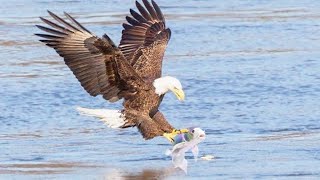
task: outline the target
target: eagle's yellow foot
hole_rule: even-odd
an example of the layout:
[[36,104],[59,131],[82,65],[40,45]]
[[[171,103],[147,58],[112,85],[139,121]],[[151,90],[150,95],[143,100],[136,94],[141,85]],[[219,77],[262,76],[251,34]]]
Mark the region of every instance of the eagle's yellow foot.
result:
[[174,141],[174,137],[176,136],[171,134],[173,133],[164,133],[163,136],[168,140],[169,140],[170,143],[173,143]]
[[172,143],[174,142],[174,138],[176,135],[189,132],[189,131],[188,129],[184,129],[176,130],[178,129],[173,129],[171,133],[165,133],[162,135]]
[[[176,131],[178,131],[179,133],[177,134],[186,133],[190,131],[188,129],[180,129],[180,130],[176,130]],[[175,130],[175,129],[174,129]]]

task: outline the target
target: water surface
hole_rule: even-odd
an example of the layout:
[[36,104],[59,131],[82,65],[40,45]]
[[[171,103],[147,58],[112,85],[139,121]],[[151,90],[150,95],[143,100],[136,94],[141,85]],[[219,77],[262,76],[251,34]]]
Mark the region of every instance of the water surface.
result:
[[181,80],[186,92],[186,102],[179,103],[171,93],[166,96],[161,106],[163,112],[173,125],[179,128],[194,126],[199,126],[206,130],[207,138],[200,146],[200,155],[215,155],[215,160],[192,162],[192,155],[188,153],[189,171],[187,176],[172,169],[170,159],[163,154],[170,146],[163,137],[144,142],[136,129],[116,130],[109,129],[94,118],[81,116],[76,112],[75,107],[121,109],[121,103],[109,104],[100,97],[92,98],[84,91],[58,55],[52,50],[40,43],[33,34],[40,31],[33,26],[40,23],[38,16],[47,17],[46,9],[61,14],[64,10],[73,15],[89,29],[99,36],[107,32],[116,42],[120,41],[121,24],[128,13],[128,9],[134,7],[134,1],[113,0],[103,1],[50,1],[46,0],[28,1],[19,0],[1,1],[0,12],[0,148],[0,179],[34,178],[89,179],[111,179],[115,177],[126,179],[139,179],[148,177],[171,179],[318,179],[320,175],[320,110],[320,62],[318,58],[320,54],[320,2],[315,0],[289,1],[207,1],[203,0],[177,1],[157,1],[165,13],[172,35],[165,57],[163,74],[177,77]]

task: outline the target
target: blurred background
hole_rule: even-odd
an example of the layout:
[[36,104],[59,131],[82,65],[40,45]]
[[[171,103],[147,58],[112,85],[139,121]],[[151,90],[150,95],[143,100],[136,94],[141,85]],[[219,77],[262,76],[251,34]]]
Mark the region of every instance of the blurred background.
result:
[[38,17],[49,18],[46,9],[62,16],[64,11],[68,12],[92,32],[99,36],[106,33],[118,44],[121,36],[122,24],[129,13],[129,8],[135,8],[134,0],[57,1],[35,0],[16,0],[8,1],[0,0],[0,175],[1,179],[33,178],[48,179],[55,178],[68,179],[112,179],[116,177],[126,179],[139,179],[149,177],[169,179],[291,179],[317,179],[320,175],[320,72],[320,1],[312,0],[296,1],[292,0],[272,1],[259,0],[237,1],[200,0],[156,1],[161,8],[172,31],[172,36],[166,52],[163,69],[163,75],[175,76],[181,80],[186,93],[186,101],[182,103],[177,101],[172,93],[165,96],[160,108],[170,122],[178,128],[198,126],[207,131],[207,139],[199,145],[200,156],[213,155],[215,159],[208,161],[200,160],[195,163],[191,154],[186,154],[189,162],[188,176],[172,168],[171,159],[163,153],[172,146],[163,138],[158,138],[148,141],[143,140],[135,128],[120,130],[109,129],[96,119],[79,115],[74,107],[121,109],[121,102],[113,104],[107,102],[101,97],[90,97],[82,88],[74,76],[54,50],[41,44],[33,34],[41,32],[33,25],[38,24],[44,25]]

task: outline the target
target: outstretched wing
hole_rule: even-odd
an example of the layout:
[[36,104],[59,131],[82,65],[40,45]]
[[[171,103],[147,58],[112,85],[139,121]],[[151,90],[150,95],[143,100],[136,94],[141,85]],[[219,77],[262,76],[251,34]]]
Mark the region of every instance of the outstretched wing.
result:
[[157,78],[161,77],[162,63],[163,58],[166,47],[171,35],[171,32],[169,28],[166,28],[165,21],[164,17],[158,5],[152,0],[152,4],[149,3],[148,0],[142,0],[145,8],[138,2],[136,0],[136,5],[140,13],[140,14],[135,11],[131,9],[130,10],[132,17],[126,16],[127,23],[123,24],[124,29],[122,32],[122,38],[119,47],[123,53],[123,54],[140,76],[141,76],[146,80],[152,81]]
[[103,95],[104,98],[112,102],[119,100],[128,92],[133,93],[138,90],[138,86],[144,87],[140,84],[144,82],[126,61],[120,50],[116,47],[110,38],[106,34],[102,38],[98,38],[85,28],[73,18],[69,14],[65,13],[66,17],[73,23],[69,23],[51,12],[48,11],[51,17],[53,17],[58,23],[53,22],[41,17],[40,18],[43,22],[50,26],[50,28],[38,25],[36,26],[40,29],[48,33],[46,34],[35,34],[45,39],[39,40],[50,47],[54,48],[59,55],[64,58],[65,63],[70,69],[79,81],[84,89],[92,96]]

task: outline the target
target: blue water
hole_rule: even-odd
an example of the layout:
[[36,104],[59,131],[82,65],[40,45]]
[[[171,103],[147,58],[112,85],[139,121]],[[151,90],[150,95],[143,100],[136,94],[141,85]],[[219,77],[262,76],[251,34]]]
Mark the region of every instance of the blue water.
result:
[[121,102],[109,104],[100,97],[92,98],[84,91],[58,55],[52,50],[40,43],[33,34],[40,31],[33,26],[40,23],[38,16],[47,16],[47,8],[61,15],[63,11],[69,12],[93,32],[98,35],[108,33],[116,43],[120,41],[121,24],[128,13],[128,9],[134,7],[134,1],[115,0],[95,1],[47,1],[43,0],[31,1],[16,0],[12,1],[0,0],[0,137],[0,179],[15,179],[19,178],[40,179],[112,179],[116,177],[126,179],[136,179],[150,177],[172,179],[320,179],[320,173],[320,75],[319,71],[320,67],[320,1],[313,0],[289,1],[207,1],[203,0],[177,1],[157,0],[166,17],[168,26],[172,29],[172,36],[165,57],[163,74],[174,76],[180,79],[186,92],[186,101],[182,103],[177,101],[173,94],[167,94],[160,108],[171,123],[178,128],[198,126],[206,130],[207,139],[199,145],[200,155],[214,155],[215,159],[208,161],[200,160],[195,163],[189,153],[187,157],[189,161],[188,175],[173,170],[170,160],[164,153],[170,146],[164,138],[158,138],[148,141],[143,140],[135,128],[120,130],[109,129],[96,119],[79,115],[74,107],[121,109]]

